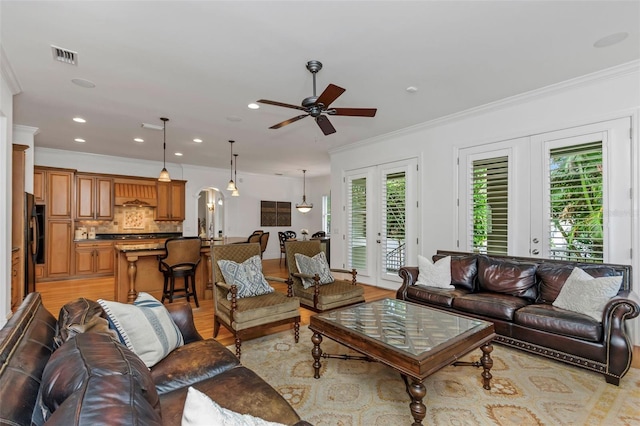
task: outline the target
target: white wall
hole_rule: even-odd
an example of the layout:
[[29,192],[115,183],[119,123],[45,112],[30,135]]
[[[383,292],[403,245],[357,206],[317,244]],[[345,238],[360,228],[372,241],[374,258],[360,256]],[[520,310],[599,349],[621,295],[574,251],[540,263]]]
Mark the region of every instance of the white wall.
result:
[[[633,251],[635,255],[633,259],[611,259],[613,263],[633,264],[636,294],[640,283],[640,231],[640,220],[638,212],[640,193],[638,134],[638,116],[640,109],[640,62],[636,62],[492,104],[354,145],[331,151],[331,184],[333,203],[333,222],[340,225],[341,236],[345,230],[343,174],[346,170],[375,165],[417,156],[420,164],[421,178],[419,193],[421,209],[419,215],[420,253],[429,256],[439,249],[455,249],[456,209],[456,178],[455,153],[458,148],[511,139],[626,116],[632,116],[633,140],[633,190],[634,208],[631,212],[634,232]],[[332,257],[346,259],[345,244],[332,244]],[[640,342],[637,330],[635,342]]]
[[[225,224],[224,235],[234,237],[249,236],[254,229],[262,229],[270,234],[269,241],[264,259],[279,258],[280,254],[277,232],[291,228],[297,232],[303,228],[321,230],[321,207],[322,195],[329,192],[329,178],[307,179],[307,200],[315,205],[313,210],[305,215],[295,211],[295,204],[301,201],[303,185],[302,177],[289,177],[253,174],[238,171],[238,181],[239,197],[231,197],[226,188],[228,181],[228,170],[167,163],[167,168],[173,179],[186,180],[185,214],[187,219],[183,222],[183,235],[197,235],[197,196],[203,188],[213,187],[222,190],[225,196]],[[75,169],[80,171],[146,177],[156,177],[162,167],[162,163],[42,148],[36,148],[35,157],[35,165]],[[260,200],[281,201],[290,201],[292,205],[292,225],[288,227],[260,227]]]

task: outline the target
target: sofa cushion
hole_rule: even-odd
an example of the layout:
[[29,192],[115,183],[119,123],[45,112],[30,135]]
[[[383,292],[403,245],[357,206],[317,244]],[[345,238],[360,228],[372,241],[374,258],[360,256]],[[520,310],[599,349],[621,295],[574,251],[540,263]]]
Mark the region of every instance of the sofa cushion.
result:
[[[53,413],[74,394],[78,393],[73,404],[76,408],[87,405],[87,409],[92,405],[107,404],[132,406],[123,410],[128,411],[138,405],[149,406],[159,414],[160,410],[158,393],[147,368],[141,359],[123,345],[113,340],[107,335],[99,333],[83,333],[68,341],[54,352],[44,370],[41,388],[43,404],[49,412]],[[143,404],[137,400],[146,400]]]
[[452,304],[455,297],[458,297],[470,293],[466,290],[460,289],[452,289],[454,290],[413,285],[407,288],[407,293],[406,298],[411,301],[424,302],[428,304],[436,305],[446,307],[452,307]]
[[537,264],[533,263],[521,262],[495,258],[482,255],[478,257],[478,282],[480,291],[487,291],[511,295],[525,298],[529,300],[535,300],[537,297],[536,280],[536,274]]
[[594,278],[619,275],[614,268],[597,264],[569,264],[547,263],[543,262],[537,268],[536,273],[539,283],[539,293],[537,302],[551,304],[555,301],[561,289],[573,270],[575,266],[578,266]]
[[[451,255],[451,284],[457,288],[472,291],[474,290],[476,276],[477,274],[477,256],[473,255],[462,255],[464,256]],[[436,254],[431,258],[435,262],[446,256]]]
[[428,258],[418,255],[418,261],[419,273],[416,285],[420,285],[446,289],[454,289],[455,287],[451,285],[451,257],[447,256],[432,263]]
[[604,309],[608,301],[618,293],[622,280],[621,276],[606,277],[594,278],[590,275],[581,269],[576,267],[568,278],[555,301],[553,302],[553,306],[588,315],[598,321],[602,320]]
[[526,299],[505,294],[495,293],[471,293],[469,294],[455,297],[453,301],[453,307],[462,311],[493,318],[509,321],[513,321],[515,312],[522,307],[526,306],[530,303]]
[[269,422],[257,417],[246,414],[237,413],[233,411],[223,408],[205,394],[190,386],[188,390],[181,422],[181,426],[199,426],[222,425],[261,426],[286,426],[280,423]]
[[107,314],[111,328],[115,329],[121,342],[140,357],[148,367],[151,367],[173,350],[183,344],[183,336],[163,304],[147,293],[140,292],[133,305],[99,299],[98,302]]
[[[240,364],[238,358],[222,344],[213,339],[207,339],[194,342],[177,348],[166,357],[151,368],[151,375],[159,394],[163,394],[181,387],[189,386],[195,383],[215,376]],[[202,362],[203,358],[207,362]]]
[[557,308],[547,304],[534,304],[524,307],[516,311],[514,319],[515,323],[526,327],[594,342],[600,342],[602,338],[602,324],[587,315],[577,313],[563,309]]

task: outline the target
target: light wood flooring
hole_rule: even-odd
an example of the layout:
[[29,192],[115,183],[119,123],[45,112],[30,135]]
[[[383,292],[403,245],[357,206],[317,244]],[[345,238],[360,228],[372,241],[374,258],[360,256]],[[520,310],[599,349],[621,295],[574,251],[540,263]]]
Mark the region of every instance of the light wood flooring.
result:
[[[60,308],[66,303],[78,297],[83,297],[93,300],[101,299],[114,300],[115,294],[115,282],[113,277],[106,277],[102,278],[80,279],[73,280],[36,283],[36,291],[41,293],[44,306],[57,318]],[[199,300],[200,307],[196,308],[192,301],[192,305],[196,327],[199,333],[205,338],[213,337],[213,299]],[[287,271],[284,265],[280,266],[278,259],[263,260],[263,270],[265,275],[286,278]],[[365,300],[370,301],[385,298],[395,298],[395,291],[365,285]],[[234,343],[233,335],[222,326],[216,339],[226,346]],[[314,312],[301,307],[301,325],[309,325],[309,318]],[[292,325],[283,325],[269,330],[267,334],[271,334],[290,329]],[[286,293],[286,284],[271,282],[272,286],[278,291]],[[265,335],[264,331],[259,335]]]

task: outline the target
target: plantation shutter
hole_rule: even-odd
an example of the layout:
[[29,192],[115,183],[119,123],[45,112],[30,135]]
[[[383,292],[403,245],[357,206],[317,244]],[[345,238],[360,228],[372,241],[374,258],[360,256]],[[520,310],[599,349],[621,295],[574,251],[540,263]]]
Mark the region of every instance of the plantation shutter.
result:
[[602,141],[556,148],[549,151],[549,174],[548,178],[550,215],[548,225],[549,257],[555,259],[596,262],[603,262],[604,253],[603,222],[603,160]]
[[367,203],[367,177],[360,177],[358,178],[349,178],[348,193],[348,215],[347,219],[348,223],[348,267],[365,270],[367,269],[367,231],[366,227],[367,219],[366,209]]
[[382,232],[381,239],[382,249],[380,253],[382,257],[382,273],[388,273],[397,274],[400,267],[404,265],[406,249],[405,243],[406,233],[406,172],[401,172],[382,173],[381,191],[382,207],[381,215],[382,221],[381,226]]
[[473,251],[478,253],[495,254],[507,254],[508,250],[508,189],[509,167],[508,156],[496,157],[472,161],[471,185],[470,183],[473,210],[469,212],[472,216],[468,223],[472,225],[470,231]]

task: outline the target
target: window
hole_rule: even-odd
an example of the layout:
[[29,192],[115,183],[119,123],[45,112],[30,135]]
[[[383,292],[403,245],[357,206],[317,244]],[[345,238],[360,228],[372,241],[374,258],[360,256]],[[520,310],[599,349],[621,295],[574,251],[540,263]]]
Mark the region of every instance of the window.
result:
[[473,242],[471,249],[475,252],[489,254],[507,254],[508,244],[508,156],[476,160],[472,162],[471,184],[472,192],[472,208],[470,212],[473,216],[471,222],[473,224],[472,233],[469,240]]
[[366,210],[367,202],[367,177],[355,177],[349,179],[348,192],[349,209],[348,216],[348,263],[349,267],[359,269],[367,269],[367,214]]
[[603,166],[602,141],[597,142],[551,149],[549,157],[549,193],[550,197],[549,244],[549,257],[556,259],[582,261],[603,262]]
[[396,273],[405,263],[406,243],[405,245],[406,231],[406,173],[403,171],[393,173],[383,174],[382,191],[382,198],[383,202],[382,211],[382,233],[385,243],[383,249],[382,257],[383,273]]
[[331,234],[331,195],[324,195],[322,198],[322,229],[327,235]]

